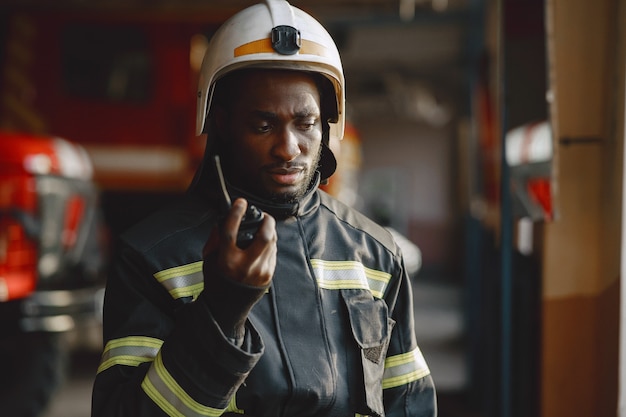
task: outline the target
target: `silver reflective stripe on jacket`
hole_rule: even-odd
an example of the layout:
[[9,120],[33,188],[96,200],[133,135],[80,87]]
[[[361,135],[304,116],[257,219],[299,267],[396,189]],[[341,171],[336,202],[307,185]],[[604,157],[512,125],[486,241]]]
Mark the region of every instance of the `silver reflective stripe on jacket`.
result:
[[216,408],[204,405],[196,401],[181,387],[167,370],[162,362],[160,351],[140,386],[158,407],[162,409],[168,416],[175,417],[216,417],[220,416],[224,413],[225,409]]
[[204,286],[204,282],[202,270],[203,261],[198,261],[193,263],[167,269],[153,274],[157,281],[163,285],[174,299],[191,296],[194,300],[202,291]]
[[122,338],[110,340],[106,345],[104,349],[99,367],[97,372],[99,373],[115,365],[138,366],[142,363],[153,361],[162,346],[163,341],[155,338],[140,336],[130,336]]
[[332,290],[347,289],[362,289],[369,290],[375,298],[382,298],[389,282],[391,278],[391,274],[385,272],[369,269],[359,262],[353,261],[327,261],[319,259],[311,259],[311,264],[320,288]]
[[420,379],[430,374],[430,371],[422,354],[418,346],[413,351],[398,355],[387,357],[385,361],[385,369],[382,383],[383,389],[391,388],[403,385]]

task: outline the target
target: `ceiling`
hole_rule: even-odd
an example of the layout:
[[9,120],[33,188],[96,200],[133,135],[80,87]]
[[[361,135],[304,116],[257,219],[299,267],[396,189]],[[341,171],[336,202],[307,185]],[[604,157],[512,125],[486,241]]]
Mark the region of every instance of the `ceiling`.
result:
[[[259,0],[1,0],[0,6],[20,7],[87,9],[127,10],[137,8],[148,10],[202,11],[220,9],[239,9],[259,2]],[[438,11],[454,10],[466,7],[469,0],[290,0],[291,4],[316,14],[327,16],[333,15],[350,16],[373,16],[406,14],[410,15],[412,10],[423,11],[433,10]]]
[[[449,108],[463,91],[463,75],[466,71],[470,9],[483,0],[290,0],[291,4],[309,12],[320,20],[329,30],[339,46],[346,76],[350,81],[347,91],[349,101],[355,113],[368,117],[372,115],[417,119],[426,102],[426,112],[441,115],[441,107]],[[230,14],[259,0],[0,0],[0,13],[3,7],[34,10],[105,11],[112,13],[146,13],[186,15],[198,19],[216,14]]]

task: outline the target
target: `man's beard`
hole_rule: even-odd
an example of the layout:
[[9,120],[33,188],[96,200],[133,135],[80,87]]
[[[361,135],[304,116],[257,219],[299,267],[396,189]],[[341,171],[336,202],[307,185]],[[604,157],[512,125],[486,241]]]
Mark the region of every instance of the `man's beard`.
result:
[[[246,184],[240,184],[235,181],[233,185],[257,196],[279,204],[291,204],[296,203],[308,192],[315,177],[321,159],[322,151],[322,147],[325,145],[320,144],[319,150],[315,159],[306,172],[304,179],[298,189],[292,192],[279,193],[268,191],[264,189],[257,190],[253,190],[246,186]],[[235,157],[235,151],[231,145],[217,148],[217,152],[223,156],[222,160],[233,161]]]
[[280,204],[291,204],[299,202],[302,197],[307,193],[315,176],[321,158],[322,146],[324,145],[321,145],[314,163],[310,166],[306,173],[304,180],[298,189],[293,192],[287,193],[273,193],[271,191],[267,197],[272,202]]

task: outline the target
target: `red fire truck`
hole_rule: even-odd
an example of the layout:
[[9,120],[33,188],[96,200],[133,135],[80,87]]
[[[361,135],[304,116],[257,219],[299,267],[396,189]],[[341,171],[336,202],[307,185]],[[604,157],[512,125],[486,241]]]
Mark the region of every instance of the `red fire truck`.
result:
[[94,320],[100,314],[103,296],[102,264],[103,258],[99,229],[98,192],[91,179],[93,170],[87,154],[81,147],[59,138],[19,133],[0,132],[0,355],[3,359],[2,376],[0,380],[0,401],[4,414],[14,416],[37,416],[63,375],[66,352],[60,336]]
[[203,152],[204,140],[195,136],[195,92],[197,85],[197,69],[200,65],[208,37],[234,10],[189,14],[142,11],[108,12],[104,11],[88,12],[15,10],[7,15],[1,42],[2,97],[0,101],[0,128],[62,136],[82,145],[88,153],[94,165],[94,180],[102,191],[102,203],[106,222],[116,233],[174,194],[182,192],[187,186]]

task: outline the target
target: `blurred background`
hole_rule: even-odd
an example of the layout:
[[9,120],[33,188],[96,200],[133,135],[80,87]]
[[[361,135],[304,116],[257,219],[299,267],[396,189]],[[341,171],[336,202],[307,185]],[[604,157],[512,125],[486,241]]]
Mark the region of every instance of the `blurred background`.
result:
[[[339,169],[326,190],[391,229],[403,246],[408,268],[412,271],[417,338],[438,387],[440,417],[586,417],[626,415],[620,407],[620,346],[624,114],[625,100],[626,0],[291,0],[292,4],[311,13],[327,27],[339,46],[346,76],[348,129],[345,140],[333,146],[339,158]],[[0,408],[6,416],[88,417],[92,384],[102,347],[100,311],[107,266],[117,234],[185,191],[203,152],[204,138],[195,136],[195,102],[198,71],[206,44],[217,27],[238,10],[256,2],[240,0],[1,0],[0,7],[0,352],[5,359],[0,372]]]

